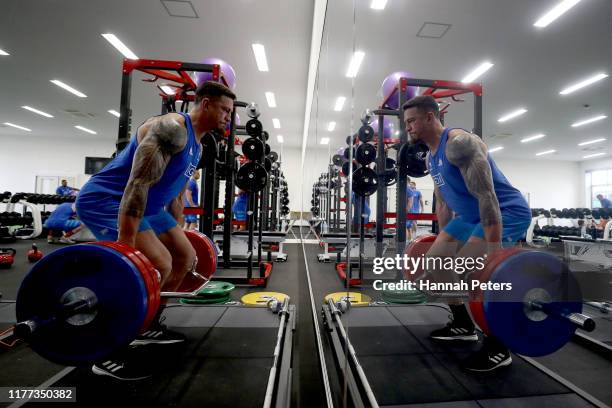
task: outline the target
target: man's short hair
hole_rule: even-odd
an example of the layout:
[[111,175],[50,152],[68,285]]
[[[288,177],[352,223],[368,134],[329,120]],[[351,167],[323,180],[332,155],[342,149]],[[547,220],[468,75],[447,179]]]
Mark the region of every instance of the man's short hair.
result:
[[437,101],[432,96],[428,95],[423,95],[421,96],[417,96],[411,99],[404,103],[402,107],[403,111],[413,107],[417,109],[422,112],[433,112],[435,117],[439,119],[439,107]]
[[600,199],[604,197],[603,196],[602,194],[598,194],[597,193],[596,198]]
[[67,180],[66,179],[62,179],[61,182],[64,183],[62,182],[67,182]]
[[236,95],[227,87],[219,82],[209,81],[205,81],[198,86],[195,93],[195,103],[198,104],[202,101],[203,98],[218,98],[222,96],[228,97],[235,101]]

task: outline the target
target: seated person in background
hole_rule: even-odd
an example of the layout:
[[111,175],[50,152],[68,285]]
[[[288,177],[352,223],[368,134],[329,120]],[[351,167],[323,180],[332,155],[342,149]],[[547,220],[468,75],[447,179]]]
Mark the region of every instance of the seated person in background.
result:
[[[240,189],[238,195],[234,202],[232,209],[233,216],[236,221],[242,221],[246,222],[247,220],[248,197],[248,193]],[[239,231],[243,231],[246,230],[246,225],[240,225],[238,228]]]
[[67,181],[66,179],[62,179],[61,182],[61,186],[58,186],[56,190],[56,194],[58,195],[67,196],[74,195],[74,192],[78,192],[80,190],[75,188],[68,186]]
[[[199,190],[197,182],[200,178],[200,174],[199,169],[193,173],[191,178],[188,182],[186,189],[183,196],[184,200],[184,207],[197,207],[198,205]],[[193,214],[189,214],[184,216],[184,222],[185,220],[184,229],[187,230],[192,230],[196,229],[197,225],[197,215]]]
[[601,207],[602,208],[612,208],[612,201],[607,198],[606,198],[601,194],[599,194],[595,197],[600,201]]
[[[62,203],[55,209],[46,221],[44,225],[48,230],[47,243],[56,243],[73,244],[76,242],[69,238],[84,228],[83,227],[82,223],[74,218],[76,217],[75,203]],[[55,236],[54,232],[60,233],[63,235],[59,238]]]

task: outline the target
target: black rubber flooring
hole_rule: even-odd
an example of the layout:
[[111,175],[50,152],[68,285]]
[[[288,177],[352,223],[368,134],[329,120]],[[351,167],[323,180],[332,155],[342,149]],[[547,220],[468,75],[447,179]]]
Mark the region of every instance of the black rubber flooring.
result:
[[[201,328],[185,327],[174,328],[188,335],[188,343],[185,348],[164,347],[142,347],[129,358],[157,373],[154,378],[139,384],[127,384],[91,374],[89,367],[73,369],[56,386],[76,386],[81,406],[108,406],[126,402],[158,406],[258,406],[262,403],[276,339],[278,316],[273,315],[274,327],[263,328],[248,309],[246,317],[233,316],[230,320],[236,322],[235,327],[219,327],[223,322],[201,322]],[[313,330],[312,315],[308,313],[296,313],[297,317],[292,366],[292,406],[322,406],[322,387]],[[65,369],[43,359],[22,343],[10,349],[0,348],[0,363],[4,369],[0,372],[0,386],[38,386]],[[298,309],[310,310],[308,299],[301,291],[306,287],[302,249],[298,244],[285,245],[288,262],[275,264],[266,288],[238,287],[231,293],[231,300],[239,300],[246,292],[275,291],[288,294]],[[14,320],[14,305],[11,301],[16,298],[18,286],[30,267],[25,256],[33,241],[20,241],[10,245],[19,251],[12,269],[0,270],[0,288],[7,303],[0,304],[0,328],[9,327]],[[61,247],[47,244],[45,240],[36,240],[37,245],[46,254]],[[211,308],[196,307],[212,317]],[[184,327],[184,320],[174,318]],[[270,313],[264,310],[256,310],[255,315],[259,312]],[[175,310],[169,307],[167,313]]]
[[[479,345],[475,344],[457,345],[432,342],[427,337],[430,331],[440,326],[446,319],[446,312],[433,305],[355,308],[347,313],[345,321],[349,328],[350,338],[380,405],[387,406],[442,402],[493,400],[549,395],[574,394],[569,389],[517,356],[513,356],[514,361],[512,366],[492,373],[474,374],[461,369],[460,362]],[[591,406],[582,401],[577,405],[573,404],[562,406]]]
[[[445,325],[448,313],[444,308],[437,308],[439,321],[432,321],[430,316],[424,318],[412,313],[402,317],[401,310],[415,310],[410,306],[394,306],[389,308],[394,316],[391,320],[384,307],[354,308],[349,312],[353,318],[343,317],[349,335],[380,404],[387,406],[538,406],[590,406],[586,401],[558,382],[526,362],[520,356],[514,356],[514,365],[491,375],[482,375],[467,373],[459,368],[460,361],[481,345],[445,346],[428,340],[427,335],[434,328]],[[571,342],[555,354],[537,360],[605,403],[612,404],[612,392],[609,381],[612,376],[612,361],[592,351]],[[325,295],[329,293],[346,290],[338,277],[333,263],[318,263],[316,255],[322,251],[317,245],[306,245],[306,255],[309,265],[316,302],[321,304]],[[350,290],[370,295],[374,301],[382,300],[379,292],[370,287],[350,288]],[[337,392],[343,392],[337,378],[331,378]],[[607,337],[608,333],[612,333],[607,326],[602,325],[601,336]],[[334,369],[334,359],[327,357],[328,365]],[[326,353],[331,353],[330,345],[326,342]]]

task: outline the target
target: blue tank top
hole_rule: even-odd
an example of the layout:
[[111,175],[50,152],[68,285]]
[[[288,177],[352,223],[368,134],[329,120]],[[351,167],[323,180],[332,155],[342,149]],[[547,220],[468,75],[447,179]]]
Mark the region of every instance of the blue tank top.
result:
[[[429,163],[430,173],[435,183],[448,206],[452,210],[466,222],[479,223],[480,218],[478,201],[468,190],[459,169],[448,161],[445,152],[449,132],[452,128],[446,128],[442,134],[440,143],[435,154],[429,154]],[[491,168],[495,192],[497,197],[502,215],[530,219],[531,213],[529,206],[519,190],[512,186],[488,154],[487,158]]]
[[[172,157],[165,170],[160,180],[149,189],[145,212],[145,216],[154,215],[163,210],[165,206],[178,196],[196,169],[200,159],[202,149],[195,136],[189,115],[185,113],[179,113],[184,117],[189,139],[184,149]],[[78,200],[83,200],[88,196],[95,199],[86,201],[90,202],[98,198],[101,206],[108,205],[101,200],[109,199],[120,202],[130,175],[135,152],[138,146],[137,131],[125,149],[89,180],[82,189]]]

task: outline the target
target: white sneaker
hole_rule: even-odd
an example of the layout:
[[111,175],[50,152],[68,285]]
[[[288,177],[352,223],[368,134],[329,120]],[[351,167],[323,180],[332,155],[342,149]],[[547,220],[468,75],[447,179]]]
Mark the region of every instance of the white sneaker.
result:
[[67,237],[63,236],[59,239],[59,243],[66,244],[75,244],[76,242]]
[[59,239],[56,237],[49,237],[51,238],[47,238],[48,245],[49,244],[55,244],[59,242]]

